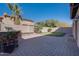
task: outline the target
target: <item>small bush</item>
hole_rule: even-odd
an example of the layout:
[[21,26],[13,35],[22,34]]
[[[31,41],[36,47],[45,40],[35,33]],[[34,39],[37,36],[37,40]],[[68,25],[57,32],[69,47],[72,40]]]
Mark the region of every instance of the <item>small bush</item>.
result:
[[51,32],[52,29],[48,29],[48,32]]
[[42,27],[38,26],[35,26],[34,31],[36,33],[41,33],[41,31]]

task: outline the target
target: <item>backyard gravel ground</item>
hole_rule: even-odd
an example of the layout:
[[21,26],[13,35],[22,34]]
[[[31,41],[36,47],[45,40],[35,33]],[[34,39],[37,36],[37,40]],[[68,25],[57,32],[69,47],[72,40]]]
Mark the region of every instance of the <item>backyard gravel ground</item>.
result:
[[74,38],[71,36],[69,36],[69,32],[68,34],[62,37],[57,37],[49,36],[45,36],[38,34],[32,34],[26,35],[28,34],[23,35],[23,39],[19,39],[19,47],[14,50],[13,53],[9,54],[0,54],[3,56],[79,56],[79,49],[76,44],[76,41],[72,39]]

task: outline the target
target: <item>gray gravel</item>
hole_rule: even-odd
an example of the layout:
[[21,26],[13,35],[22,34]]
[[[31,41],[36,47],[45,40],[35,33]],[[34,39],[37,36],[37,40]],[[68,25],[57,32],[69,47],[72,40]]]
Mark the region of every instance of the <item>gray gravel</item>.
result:
[[19,47],[17,49],[16,48],[12,54],[5,54],[3,55],[17,56],[70,56],[71,55],[72,56],[79,55],[79,50],[76,45],[76,42],[70,37],[59,37],[45,36],[39,36],[41,37],[36,37],[32,38],[19,40],[20,42],[19,43]]
[[73,39],[71,36],[67,36],[67,35],[62,37],[58,37],[48,36],[44,36],[36,34],[32,34],[30,35],[24,35],[24,38],[23,36],[24,39],[19,39],[19,47],[12,52],[14,53],[8,54],[2,54],[0,55],[14,56],[79,56],[79,49],[76,44],[76,41],[74,40]]

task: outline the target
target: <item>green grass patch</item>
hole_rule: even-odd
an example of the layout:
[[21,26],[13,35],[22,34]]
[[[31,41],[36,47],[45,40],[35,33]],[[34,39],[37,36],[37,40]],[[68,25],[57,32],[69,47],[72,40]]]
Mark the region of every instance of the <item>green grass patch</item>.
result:
[[42,33],[42,35],[51,36],[55,36],[60,37],[65,35],[65,33],[63,32],[48,32],[46,33]]

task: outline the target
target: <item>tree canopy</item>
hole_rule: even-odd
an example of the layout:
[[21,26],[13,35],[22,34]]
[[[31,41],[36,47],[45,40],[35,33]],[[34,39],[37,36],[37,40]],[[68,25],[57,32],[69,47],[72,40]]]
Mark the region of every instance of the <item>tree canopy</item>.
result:
[[37,22],[36,25],[38,25],[42,27],[68,27],[69,25],[67,23],[56,20],[52,19],[48,19],[50,20],[40,21],[42,22]]

